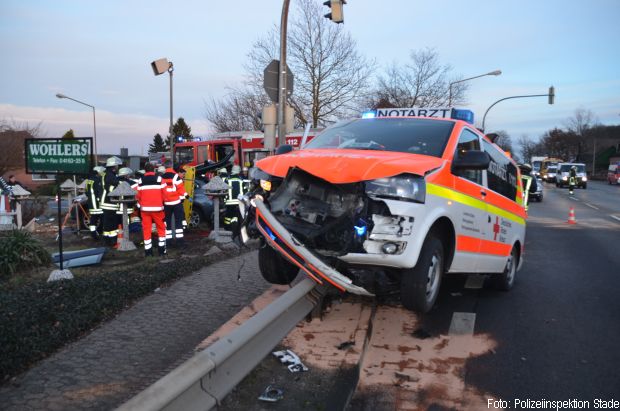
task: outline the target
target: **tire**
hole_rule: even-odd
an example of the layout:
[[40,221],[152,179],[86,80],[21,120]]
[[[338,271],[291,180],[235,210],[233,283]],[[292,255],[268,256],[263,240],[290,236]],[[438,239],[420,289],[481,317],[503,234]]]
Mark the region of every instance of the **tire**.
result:
[[188,226],[191,228],[196,228],[204,221],[204,217],[202,216],[201,212],[195,209],[192,209],[192,213],[191,214],[190,219],[188,222]]
[[259,269],[264,279],[271,284],[288,285],[295,279],[299,271],[299,268],[288,261],[272,248],[266,244],[259,248],[258,255]]
[[514,285],[516,274],[516,270],[518,266],[519,258],[516,247],[513,247],[510,255],[503,272],[501,274],[497,274],[494,279],[495,287],[502,291],[509,291]]
[[430,233],[425,240],[416,265],[410,269],[406,269],[402,271],[401,289],[401,301],[404,307],[410,310],[421,313],[425,313],[431,310],[438,296],[442,277],[444,273],[445,265],[445,254],[443,245],[439,239]]

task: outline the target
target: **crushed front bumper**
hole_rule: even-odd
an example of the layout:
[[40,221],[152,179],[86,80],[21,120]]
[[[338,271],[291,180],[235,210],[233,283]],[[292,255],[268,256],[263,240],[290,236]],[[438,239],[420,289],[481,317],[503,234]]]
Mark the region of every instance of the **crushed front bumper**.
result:
[[362,287],[354,285],[351,279],[326,264],[293,236],[275,217],[264,204],[263,202],[255,198],[255,202],[256,226],[270,246],[279,252],[289,261],[300,268],[303,272],[319,284],[323,284],[324,280],[341,291],[346,291],[354,294],[368,296],[375,296]]

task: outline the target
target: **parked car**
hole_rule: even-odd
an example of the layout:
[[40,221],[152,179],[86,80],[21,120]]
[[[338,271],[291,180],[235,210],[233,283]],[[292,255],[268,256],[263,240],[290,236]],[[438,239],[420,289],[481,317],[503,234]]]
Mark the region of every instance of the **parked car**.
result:
[[555,183],[556,181],[557,170],[557,166],[549,166],[544,174],[543,176],[542,174],[542,179],[546,182],[551,182]]
[[542,181],[540,178],[537,178],[537,189],[536,191],[529,194],[529,197],[533,200],[537,200],[538,202],[542,202],[544,193],[543,192],[544,189]]
[[587,188],[587,176],[584,163],[560,163],[558,166],[558,171],[556,177],[556,186],[561,187],[568,186],[569,182],[570,172],[571,169],[574,165],[576,167],[576,171],[577,177],[576,186],[585,189]]
[[207,196],[205,189],[206,183],[196,180],[194,188],[193,204],[192,213],[188,225],[194,229],[203,223],[206,223],[212,226],[213,220],[213,200]]
[[615,163],[617,164],[610,164],[609,168],[608,169],[607,180],[609,184],[620,184],[620,163]]

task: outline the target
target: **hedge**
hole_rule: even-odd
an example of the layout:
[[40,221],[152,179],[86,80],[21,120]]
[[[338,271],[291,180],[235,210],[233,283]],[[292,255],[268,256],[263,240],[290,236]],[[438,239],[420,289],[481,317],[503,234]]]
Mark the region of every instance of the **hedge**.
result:
[[153,264],[146,263],[139,268],[130,271],[123,269],[117,271],[76,277],[72,280],[65,280],[48,283],[33,283],[10,289],[0,289],[0,369],[4,375],[0,375],[0,381],[5,380],[26,369],[35,362],[46,357],[67,343],[76,339],[103,321],[111,318],[132,302],[152,292],[158,287],[170,281],[197,270],[209,262],[228,257],[233,253],[229,252],[218,255],[188,259],[178,259],[166,264],[157,264],[158,270],[153,270]]

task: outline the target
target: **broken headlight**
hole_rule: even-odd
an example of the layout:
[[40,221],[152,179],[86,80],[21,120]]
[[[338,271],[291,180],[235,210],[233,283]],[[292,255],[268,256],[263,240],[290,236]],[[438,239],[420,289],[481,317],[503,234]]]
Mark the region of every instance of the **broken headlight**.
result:
[[377,179],[365,182],[365,193],[371,197],[392,199],[422,203],[425,203],[425,181],[423,177],[407,174],[402,174],[397,176]]

